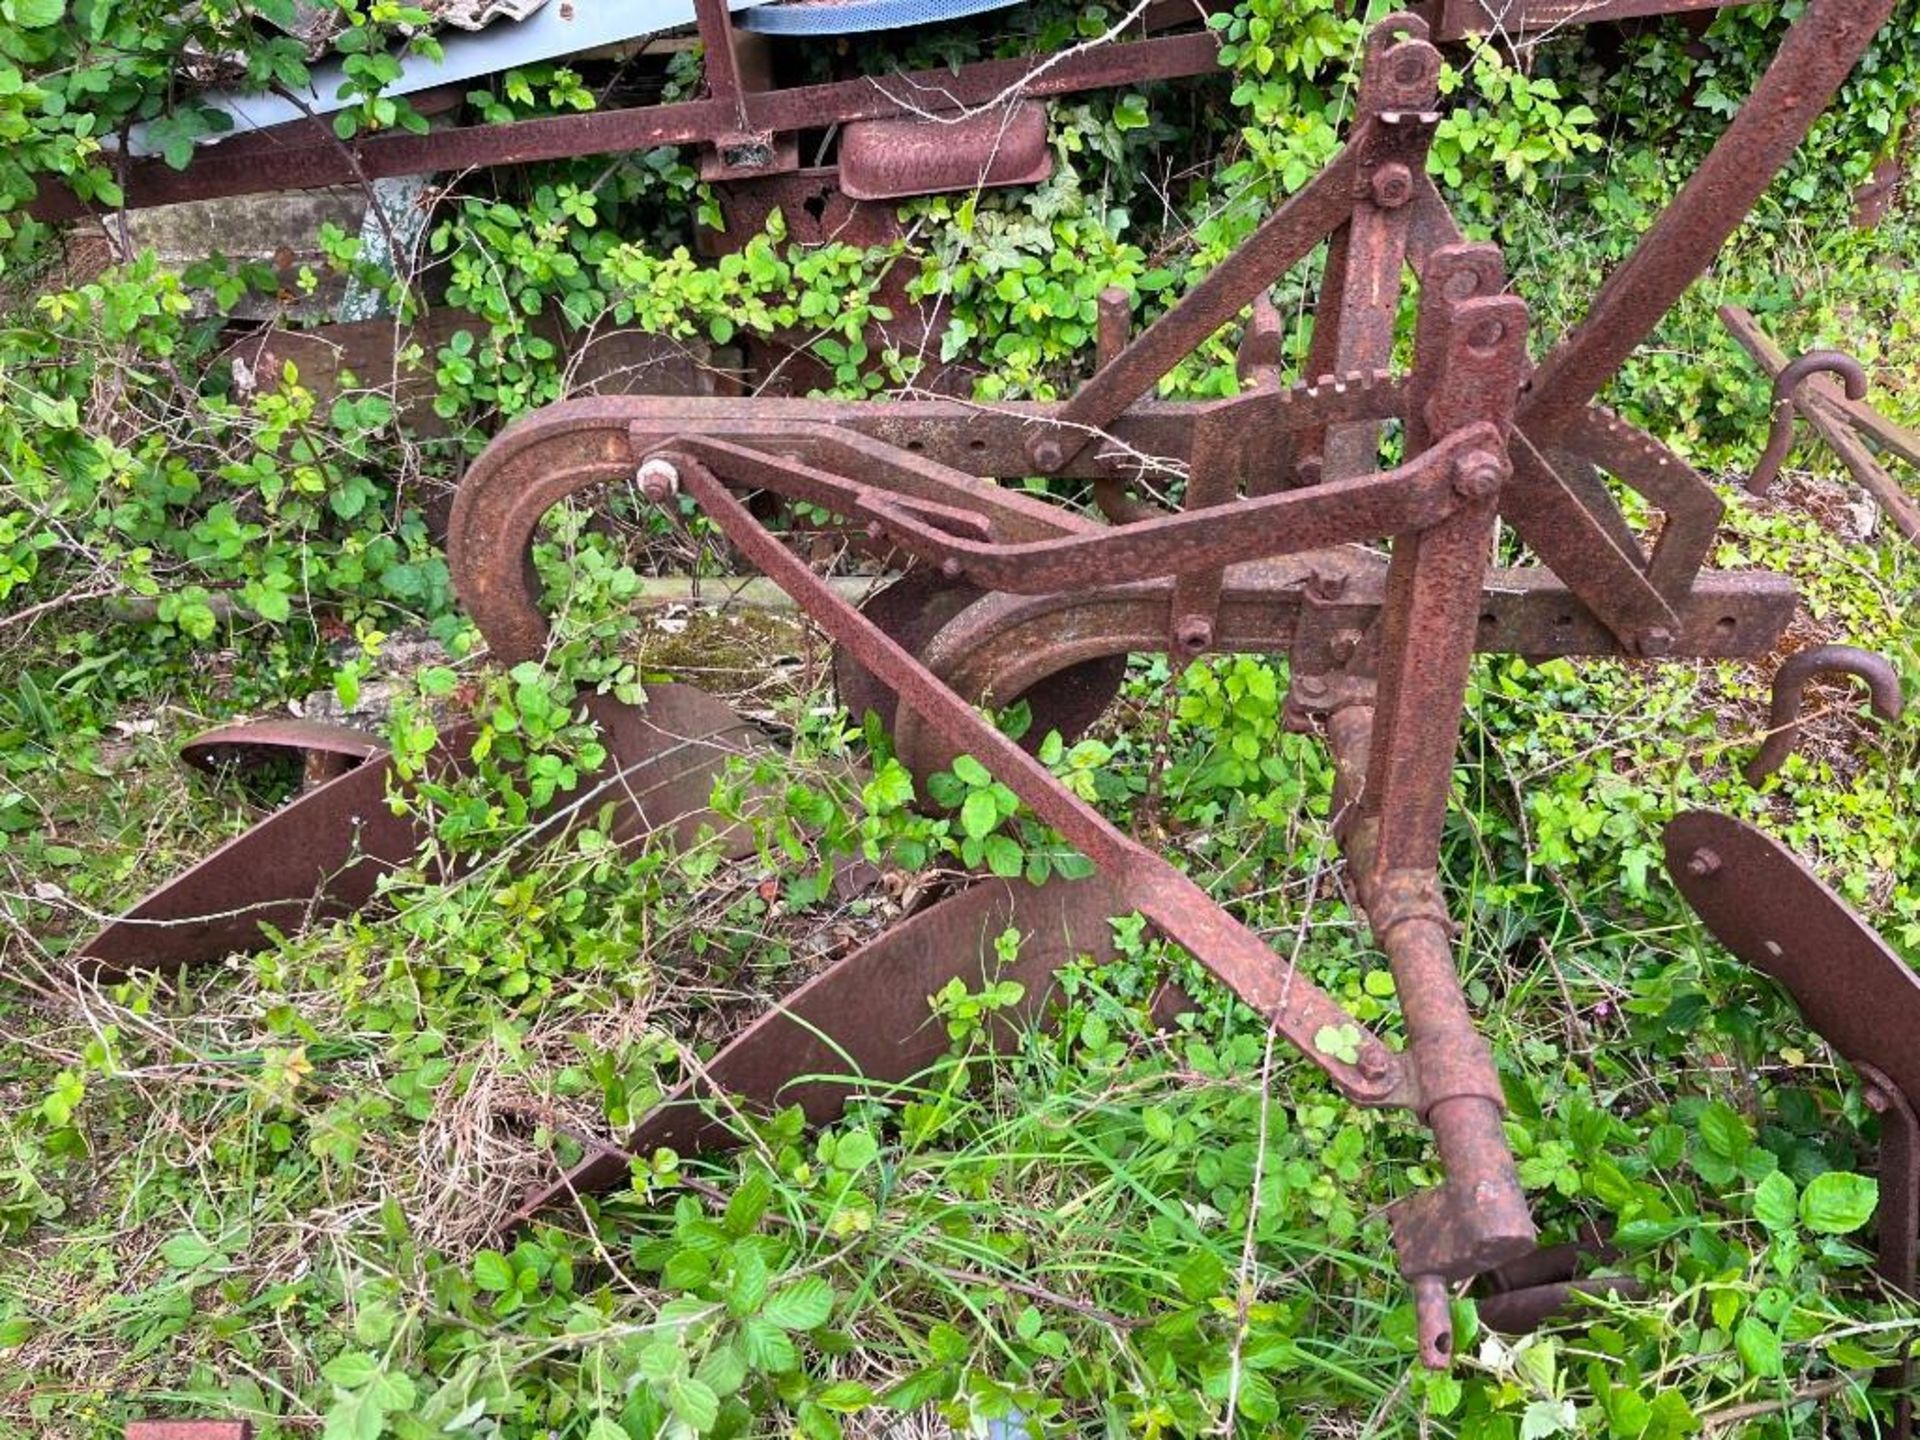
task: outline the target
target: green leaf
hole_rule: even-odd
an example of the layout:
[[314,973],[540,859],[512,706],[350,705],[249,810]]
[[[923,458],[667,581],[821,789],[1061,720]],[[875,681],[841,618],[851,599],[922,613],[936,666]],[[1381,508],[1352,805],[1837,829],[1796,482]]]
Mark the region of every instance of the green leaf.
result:
[[669,1402],[676,1415],[695,1431],[702,1432],[712,1429],[719,1417],[719,1398],[708,1385],[690,1376],[676,1381],[669,1387]]
[[383,1370],[376,1375],[368,1387],[368,1394],[383,1411],[391,1412],[408,1410],[412,1407],[416,1398],[415,1386],[411,1378],[403,1373]]
[[1357,1027],[1351,1024],[1343,1024],[1336,1026],[1323,1026],[1318,1029],[1313,1039],[1314,1048],[1322,1054],[1349,1064],[1357,1062],[1359,1053],[1360,1033]]
[[1551,1338],[1535,1336],[1523,1342],[1515,1350],[1513,1359],[1516,1372],[1536,1390],[1550,1392],[1554,1389],[1557,1372],[1558,1346]]
[[326,1411],[323,1440],[378,1440],[385,1428],[385,1413],[367,1390],[339,1391],[339,1397]]
[[588,1430],[586,1440],[632,1440],[626,1430],[607,1416],[596,1416]]
[[1749,1315],[1741,1320],[1735,1331],[1736,1350],[1749,1373],[1759,1378],[1777,1378],[1783,1374],[1781,1341],[1778,1333],[1772,1326],[1755,1316]]
[[1641,1440],[1676,1440],[1680,1437],[1697,1433],[1702,1426],[1685,1398],[1678,1390],[1668,1389],[1656,1393],[1651,1404],[1651,1413]]
[[827,1386],[814,1396],[815,1403],[829,1410],[845,1413],[853,1413],[876,1403],[877,1397],[869,1387],[857,1381],[841,1381]]
[[392,1307],[383,1301],[374,1300],[361,1305],[354,1315],[354,1336],[363,1343],[370,1345],[384,1345],[390,1338],[397,1322],[397,1316]]
[[65,0],[7,0],[0,10],[12,22],[25,29],[39,29],[56,24],[65,14]]
[[1730,1107],[1720,1102],[1712,1102],[1702,1108],[1698,1123],[1702,1140],[1711,1152],[1736,1163],[1745,1153],[1752,1141],[1746,1120]]
[[1849,1172],[1830,1171],[1813,1178],[1800,1198],[1799,1215],[1806,1227],[1817,1233],[1831,1235],[1847,1234],[1864,1226],[1874,1213],[1878,1200],[1878,1185],[1874,1179]]
[[824,1324],[831,1314],[833,1293],[827,1282],[819,1277],[809,1277],[772,1295],[763,1307],[762,1316],[766,1321],[786,1331],[806,1331]]
[[640,1373],[651,1383],[664,1389],[687,1372],[686,1353],[673,1340],[663,1339],[654,1342],[641,1351],[639,1358]]
[[1024,865],[1024,857],[1017,842],[1005,835],[992,835],[982,842],[985,860],[990,871],[997,876],[1010,879],[1021,875]]
[[1756,1220],[1772,1234],[1789,1233],[1795,1226],[1798,1191],[1793,1181],[1782,1172],[1774,1171],[1765,1177],[1755,1189],[1753,1197],[1753,1212]]
[[171,1267],[182,1270],[194,1269],[216,1259],[224,1259],[220,1252],[198,1235],[190,1231],[182,1231],[168,1238],[160,1247],[162,1256]]
[[356,1389],[365,1385],[379,1373],[380,1366],[376,1356],[363,1352],[347,1352],[335,1357],[322,1367],[322,1375],[331,1383],[345,1389]]
[[992,776],[981,763],[970,755],[961,755],[955,758],[952,768],[952,773],[965,784],[975,787],[985,787],[992,783]]
[[1521,1424],[1521,1440],[1540,1440],[1558,1434],[1571,1434],[1577,1432],[1578,1422],[1575,1407],[1571,1401],[1539,1399],[1529,1403],[1523,1414]]
[[999,823],[999,811],[989,790],[976,789],[969,792],[963,804],[961,814],[962,828],[967,835],[976,838],[983,838],[992,833]]
[[695,1373],[695,1378],[707,1385],[722,1397],[736,1392],[746,1380],[747,1368],[740,1347],[734,1344],[723,1344],[712,1350],[705,1356]]
[[733,1253],[733,1270],[727,1293],[728,1308],[736,1317],[754,1313],[762,1304],[766,1296],[769,1276],[767,1264],[757,1249],[750,1246],[736,1246]]
[[1176,1283],[1183,1298],[1194,1303],[1203,1302],[1224,1293],[1230,1274],[1225,1263],[1213,1250],[1201,1248],[1194,1251],[1176,1274]]
[[472,1267],[474,1281],[481,1290],[494,1293],[503,1293],[514,1286],[514,1273],[511,1264],[504,1255],[492,1250],[483,1250],[474,1255]]
[[841,1136],[835,1143],[832,1162],[836,1168],[846,1171],[857,1171],[872,1163],[879,1153],[879,1145],[871,1133],[863,1129],[853,1131]]
[[757,1316],[744,1321],[740,1335],[742,1351],[747,1363],[755,1369],[770,1374],[780,1374],[794,1369],[798,1359],[793,1342],[779,1329]]

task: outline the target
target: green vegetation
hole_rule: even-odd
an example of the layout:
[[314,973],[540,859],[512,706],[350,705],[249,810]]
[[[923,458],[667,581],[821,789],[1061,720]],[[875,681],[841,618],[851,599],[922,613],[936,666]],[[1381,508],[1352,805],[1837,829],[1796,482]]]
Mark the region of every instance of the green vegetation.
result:
[[[1408,1120],[1354,1111],[1185,959],[1120,921],[1118,961],[1074,973],[1059,1026],[989,1063],[982,1035],[1005,991],[937,996],[952,1054],[895,1103],[865,1103],[819,1134],[775,1116],[732,1158],[654,1157],[602,1205],[499,1239],[519,1188],[640,1114],[747,1018],[898,913],[897,893],[959,867],[1038,875],[1076,865],[970,760],[936,780],[950,818],[915,811],[907,771],[827,701],[824,646],[785,617],[660,619],[634,604],[644,579],[718,564],[693,514],[668,519],[619,495],[551,518],[536,558],[564,616],[550,661],[501,673],[477,653],[430,522],[460,464],[507,420],[567,392],[562,335],[627,326],[723,346],[801,326],[841,395],[905,383],[920,357],[868,351],[887,266],[951,305],[935,353],[982,358],[981,399],[1061,394],[1085,366],[1099,288],[1130,283],[1145,319],[1183,292],[1336,147],[1361,29],[1333,0],[1247,0],[1223,26],[1230,76],[1055,105],[1056,175],[1032,190],[921,202],[899,253],[792,244],[780,220],[722,261],[694,258],[717,202],[675,150],[469,178],[436,210],[420,275],[384,276],[341,234],[329,252],[411,308],[432,288],[482,321],[411,362],[433,391],[431,430],[374,382],[324,404],[296,373],[244,384],[192,294],[229,304],[272,281],[217,258],[181,279],[143,259],[77,278],[20,208],[37,175],[65,175],[110,202],[97,136],[162,109],[181,53],[243,53],[255,79],[299,73],[291,42],[258,40],[248,6],[0,0],[0,286],[0,854],[7,947],[0,989],[0,1435],[111,1436],[133,1414],[248,1414],[269,1434],[375,1439],[884,1434],[934,1413],[959,1430],[1018,1412],[1044,1434],[1439,1434],[1486,1440],[1874,1433],[1891,1406],[1867,1381],[1920,1327],[1870,1276],[1874,1120],[1854,1074],[1833,1064],[1787,1004],[1696,929],[1658,868],[1658,825],[1687,804],[1729,809],[1786,838],[1906,949],[1920,954],[1920,837],[1913,724],[1872,733],[1832,705],[1779,779],[1754,792],[1736,770],[1762,724],[1766,671],[1739,665],[1480,664],[1446,843],[1465,979],[1508,1086],[1511,1137],[1548,1239],[1609,1222],[1649,1298],[1608,1304],[1522,1344],[1467,1331],[1452,1376],[1419,1371],[1382,1207],[1429,1176],[1425,1138]],[[388,738],[412,760],[456,714],[475,719],[492,753],[474,780],[412,791],[442,848],[490,853],[525,839],[528,805],[577,787],[600,745],[573,698],[582,683],[622,693],[665,673],[721,689],[783,741],[720,786],[761,842],[745,864],[700,847],[620,853],[596,826],[452,889],[400,874],[386,915],[338,923],[178,983],[76,989],[60,959],[94,924],[281,798],[183,772],[171,748],[202,725],[327,690],[352,707],[384,688]],[[1798,6],[1729,8],[1699,42],[1654,24],[1605,60],[1576,32],[1511,59],[1461,56],[1434,166],[1465,222],[1503,244],[1544,346],[1702,153]],[[1397,1028],[1394,988],[1349,909],[1333,857],[1325,751],[1279,723],[1285,677],[1264,660],[1224,656],[1181,670],[1141,659],[1093,736],[1044,752],[1078,789],[1171,854],[1370,1025]],[[1764,388],[1712,318],[1722,299],[1750,304],[1789,348],[1843,342],[1874,366],[1880,404],[1916,417],[1914,220],[1849,227],[1848,189],[1901,140],[1920,82],[1920,31],[1895,24],[1791,172],[1609,398],[1710,473],[1733,479],[1758,449]],[[1793,638],[1867,642],[1920,682],[1914,551],[1849,534],[1851,493],[1810,449],[1776,501],[1732,505],[1719,560],[1789,571],[1808,597]],[[412,124],[410,108],[382,97],[382,34],[415,12],[336,0],[364,63],[344,126]],[[544,66],[474,99],[495,118],[591,104],[579,75]],[[1010,12],[1040,46],[1103,32],[1112,14],[1044,4]],[[1232,389],[1231,333],[1171,380],[1189,396]],[[859,853],[881,868],[882,887],[846,901],[828,883],[835,860]],[[1172,1033],[1146,1012],[1168,976],[1199,1001]],[[1009,46],[987,25],[942,41],[941,56]],[[187,102],[169,112],[182,151],[209,122]],[[1294,318],[1314,277],[1305,267],[1275,297]]]

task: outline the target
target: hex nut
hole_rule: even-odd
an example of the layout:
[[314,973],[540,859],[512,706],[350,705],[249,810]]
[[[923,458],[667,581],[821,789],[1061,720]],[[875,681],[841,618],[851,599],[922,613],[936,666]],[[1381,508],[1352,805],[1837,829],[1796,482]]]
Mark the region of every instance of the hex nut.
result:
[[1409,169],[1404,163],[1388,162],[1375,169],[1370,180],[1370,191],[1374,204],[1383,209],[1396,209],[1405,205],[1411,200],[1413,192],[1413,179]]

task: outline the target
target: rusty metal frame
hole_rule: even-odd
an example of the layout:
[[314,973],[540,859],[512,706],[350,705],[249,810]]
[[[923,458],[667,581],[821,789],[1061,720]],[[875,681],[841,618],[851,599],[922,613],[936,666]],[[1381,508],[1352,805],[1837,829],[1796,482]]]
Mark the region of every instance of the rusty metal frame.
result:
[[[1119,300],[1103,298],[1099,368],[1067,402],[982,408],[941,401],[871,403],[623,397],[556,404],[508,428],[465,475],[450,522],[449,557],[457,590],[499,659],[537,659],[549,638],[527,557],[537,523],[556,502],[628,479],[653,503],[691,502],[741,558],[776,581],[891,702],[898,749],[922,775],[969,752],[1096,865],[1100,885],[1077,892],[1099,911],[1134,910],[1218,975],[1355,1103],[1409,1109],[1431,1130],[1445,1179],[1391,1208],[1400,1267],[1413,1286],[1422,1361],[1449,1361],[1449,1288],[1527,1257],[1535,1233],[1501,1125],[1503,1093],[1459,982],[1438,871],[1442,828],[1473,653],[1758,656],[1791,620],[1796,594],[1780,577],[1704,570],[1722,501],[1660,444],[1593,400],[1734,229],[1891,12],[1892,0],[1810,0],[1746,108],[1576,328],[1530,371],[1525,305],[1507,293],[1499,252],[1465,242],[1425,173],[1439,58],[1417,16],[1391,16],[1370,33],[1354,130],[1338,158],[1173,309],[1129,342]],[[1037,693],[1077,667],[1137,648],[1185,656],[1227,648],[1284,653],[1291,662],[1287,722],[1324,732],[1336,766],[1336,838],[1401,1002],[1403,1049],[1361,1025],[1163,857],[1129,837],[982,717],[975,704]],[[923,594],[967,586],[943,624],[854,608],[743,497],[752,491],[822,508],[916,569]],[[1183,357],[1246,312],[1242,395],[1211,402],[1156,402],[1148,394]],[[1325,259],[1308,380],[1283,385],[1268,289],[1320,249]],[[772,1024],[742,1037],[737,1079],[759,1101],[778,1096],[798,1053]],[[885,937],[806,1000],[822,1030],[862,1013],[857,978],[902,953]],[[994,482],[1038,473],[1092,480],[1107,523]],[[1124,493],[1147,466],[1177,468],[1188,484],[1185,510],[1161,514]],[[1666,511],[1658,545],[1643,547],[1600,478],[1606,473]],[[1407,272],[1420,284],[1412,367],[1386,373]],[[1541,563],[1506,573],[1490,568],[1497,518],[1516,528]],[[601,1155],[535,1202],[614,1182],[625,1168]],[[1382,470],[1381,437],[1396,429],[1402,459]],[[1072,943],[1098,949],[1082,917]]]
[[[441,129],[420,135],[390,133],[340,141],[323,120],[300,121],[205,147],[184,170],[173,170],[157,157],[124,163],[116,175],[128,209],[275,191],[298,191],[400,176],[537,162],[689,144],[718,147],[710,179],[779,172],[775,137],[854,122],[918,117],[949,118],[984,106],[1206,74],[1216,69],[1218,42],[1211,30],[1151,37],[1050,57],[1009,59],[776,89],[752,88],[731,43],[716,44],[709,53],[726,57],[709,75],[709,94],[693,101]],[[80,218],[99,209],[64,187],[43,191],[30,210],[42,222]],[[713,0],[701,0],[703,33],[716,27]],[[729,23],[717,32],[732,40]]]
[[[1217,45],[1211,31],[1170,36],[1151,34],[1192,20],[1195,12],[1183,5],[1152,5],[1142,21],[1149,38],[1051,57],[978,62],[953,68],[784,88],[770,85],[764,39],[736,29],[724,0],[694,0],[696,26],[706,59],[706,95],[688,102],[441,129],[422,135],[364,135],[342,142],[321,116],[207,145],[180,171],[154,156],[117,165],[125,210],[274,191],[358,184],[381,178],[537,162],[682,144],[701,146],[703,179],[729,180],[784,173],[795,167],[790,138],[798,132],[860,121],[941,120],[942,143],[950,143],[953,117],[1010,96],[1027,99],[1197,76],[1215,69]],[[1511,36],[1656,14],[1705,12],[1745,0],[1428,0],[1413,7],[1440,42],[1491,33]],[[874,143],[889,151],[880,168],[902,178],[886,197],[924,192],[912,177],[931,159],[925,135],[904,134]],[[48,222],[81,218],[99,209],[63,186],[42,194],[30,211]],[[1004,139],[974,149],[1004,167],[991,184],[1028,183],[1038,176],[1005,170],[1005,150],[1030,155],[1031,146],[1006,147]]]
[[[448,547],[457,589],[500,659],[538,656],[547,630],[523,560],[539,519],[557,501],[640,471],[654,499],[686,495],[748,564],[772,577],[895,702],[895,743],[921,773],[969,752],[1095,864],[1126,904],[1209,967],[1357,1103],[1411,1108],[1433,1131],[1446,1180],[1393,1207],[1395,1246],[1415,1294],[1423,1361],[1449,1360],[1448,1287],[1528,1254],[1535,1234],[1501,1128],[1502,1092],[1458,982],[1437,862],[1470,656],[1501,641],[1512,610],[1488,583],[1495,514],[1514,524],[1565,591],[1548,631],[1517,637],[1524,653],[1761,653],[1791,615],[1791,589],[1770,578],[1702,575],[1722,504],[1705,482],[1651,438],[1592,403],[1596,393],[1720,246],[1865,48],[1892,1],[1815,0],[1703,168],[1601,292],[1588,318],[1529,375],[1524,305],[1506,293],[1499,252],[1463,242],[1424,172],[1440,59],[1417,17],[1391,16],[1370,33],[1353,133],[1337,158],[1158,322],[1123,344],[1117,299],[1102,301],[1101,365],[1066,403],[978,409],[960,404],[606,400],[561,404],[511,427],[467,474],[456,503]],[[1290,722],[1325,728],[1340,780],[1339,832],[1356,892],[1395,977],[1408,1039],[1396,1052],[1278,958],[1164,859],[1128,838],[980,716],[973,702],[1009,699],[1142,636],[1175,655],[1250,646],[1239,598],[1265,599],[1269,645],[1291,655]],[[944,580],[989,593],[910,648],[833,592],[735,493],[760,492],[825,509]],[[1159,379],[1323,244],[1326,258],[1308,382],[1280,385],[1269,324],[1252,326],[1241,357],[1250,388],[1231,400],[1178,404],[1148,399]],[[1109,526],[978,478],[1038,473],[1094,479]],[[1146,456],[1185,467],[1187,508],[1159,515],[1120,494]],[[1643,549],[1597,476],[1606,471],[1666,510],[1659,545]],[[1412,370],[1388,375],[1402,281],[1410,268],[1421,284]],[[1397,422],[1406,459],[1377,470],[1382,430]],[[1347,546],[1384,539],[1392,558],[1356,561]],[[1704,618],[1703,598],[1747,601]]]
[[[1120,901],[1215,972],[1357,1103],[1410,1108],[1431,1125],[1450,1179],[1441,1188],[1396,1206],[1396,1241],[1420,1305],[1423,1358],[1444,1365],[1450,1340],[1445,1287],[1527,1251],[1534,1234],[1500,1126],[1501,1096],[1490,1053],[1475,1031],[1452,969],[1450,927],[1436,884],[1439,834],[1454,741],[1431,717],[1461,712],[1499,489],[1508,471],[1504,438],[1525,355],[1525,309],[1513,297],[1452,294],[1436,286],[1423,305],[1423,364],[1409,393],[1426,417],[1409,460],[1396,470],[1231,503],[1261,523],[1221,528],[1202,512],[1023,542],[1001,542],[973,508],[981,482],[913,455],[863,445],[858,483],[791,458],[704,434],[674,434],[659,444],[645,417],[631,425],[626,462],[685,491],[747,561],[774,579],[950,746],[972,753],[1117,885]],[[1059,591],[1093,573],[1124,584],[1399,534],[1380,609],[1383,736],[1365,801],[1368,841],[1355,851],[1365,903],[1400,984],[1411,1051],[1397,1053],[1211,901],[1193,881],[1069,791],[885,631],[842,599],[747,508],[733,490],[761,490],[824,507],[969,582],[1007,593]],[[555,490],[519,485],[526,449],[509,446],[503,463],[476,466],[457,501],[452,548],[457,582],[489,639],[509,654],[538,648],[544,626],[518,557]],[[593,482],[592,463],[539,468],[569,491]]]

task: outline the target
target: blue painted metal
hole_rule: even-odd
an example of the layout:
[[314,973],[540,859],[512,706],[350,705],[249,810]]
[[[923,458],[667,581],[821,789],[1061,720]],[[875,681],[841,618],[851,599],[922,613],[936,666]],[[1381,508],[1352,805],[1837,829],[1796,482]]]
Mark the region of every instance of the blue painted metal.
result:
[[1021,0],[787,0],[783,3],[763,4],[741,19],[741,28],[765,34],[800,36],[820,36],[870,32],[947,22],[1012,6]]

